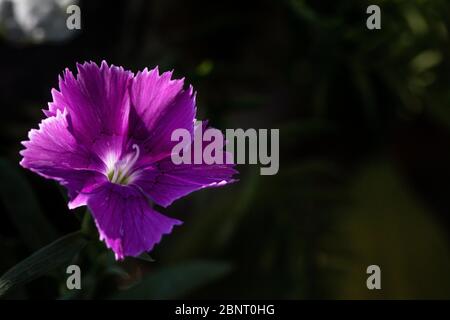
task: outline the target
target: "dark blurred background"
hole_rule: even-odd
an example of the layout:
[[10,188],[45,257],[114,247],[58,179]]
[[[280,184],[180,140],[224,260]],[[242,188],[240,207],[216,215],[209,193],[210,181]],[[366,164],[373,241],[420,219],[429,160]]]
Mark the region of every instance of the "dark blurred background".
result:
[[[65,30],[65,17],[58,26],[56,14],[48,17],[63,34],[53,39],[11,31],[11,21],[6,18],[0,24],[0,133],[1,167],[0,274],[48,243],[79,228],[83,210],[72,213],[67,209],[65,194],[54,181],[46,180],[19,167],[21,144],[30,128],[36,128],[51,97],[50,89],[57,86],[57,76],[67,67],[74,71],[76,62],[105,60],[134,71],[159,65],[161,71],[174,70],[176,77],[184,77],[198,91],[199,119],[208,119],[216,128],[280,128],[280,170],[276,176],[260,176],[259,166],[240,165],[240,182],[223,188],[200,191],[185,197],[163,212],[185,221],[184,225],[165,238],[151,254],[154,263],[131,258],[117,264],[101,243],[91,244],[73,260],[83,270],[83,290],[74,292],[65,289],[65,269],[59,269],[8,292],[8,298],[88,299],[93,298],[200,298],[371,299],[450,298],[450,56],[449,35],[450,3],[444,0],[336,1],[274,0],[223,1],[130,0],[126,1],[81,1],[82,27],[79,33]],[[368,30],[366,9],[371,3],[381,6],[382,30]],[[368,290],[366,268],[373,263],[381,267],[382,290]]]

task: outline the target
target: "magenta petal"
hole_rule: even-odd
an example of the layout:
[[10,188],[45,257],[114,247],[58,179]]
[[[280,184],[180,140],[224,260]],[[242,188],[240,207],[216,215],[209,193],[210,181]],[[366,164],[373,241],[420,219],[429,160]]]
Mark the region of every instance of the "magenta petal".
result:
[[148,169],[140,173],[139,177],[133,182],[138,186],[154,201],[158,204],[165,207],[169,206],[172,202],[194,191],[209,187],[218,187],[237,181],[231,177],[238,172],[230,165],[220,165],[216,164],[210,165],[187,165],[189,164],[174,165],[170,158],[159,162],[157,167]]
[[47,178],[63,179],[69,171],[88,170],[91,166],[97,160],[96,156],[91,155],[89,151],[80,144],[67,128],[68,126],[68,121],[66,112],[62,113],[59,110],[54,117],[44,119],[39,126],[39,129],[32,129],[29,133],[29,141],[21,142],[26,148],[19,153],[24,157],[20,163],[23,167],[27,168]]
[[151,153],[153,157],[163,154],[169,155],[175,143],[171,141],[171,135],[174,130],[180,128],[188,129],[189,133],[193,131],[194,119],[196,110],[195,105],[195,95],[191,86],[187,91],[183,89],[184,80],[171,80],[172,72],[167,72],[159,75],[158,69],[156,68],[150,71],[146,69],[142,72],[138,73],[133,80],[130,92],[131,105],[129,125],[129,134],[132,139],[141,142],[145,149],[144,151]]
[[117,259],[122,259],[126,256],[137,256],[144,252],[151,251],[155,244],[159,243],[163,235],[171,233],[173,226],[181,224],[181,221],[164,216],[151,208],[149,201],[135,186],[125,186],[106,182],[91,193],[88,200],[88,206],[91,210],[100,234],[100,238],[105,241],[106,245],[114,251]]
[[67,112],[61,113],[58,109],[55,115],[42,121],[38,130],[32,129],[29,134],[29,141],[22,142],[25,147],[21,152],[23,158],[20,164],[24,167],[33,171],[47,178],[50,178],[58,181],[68,189],[70,199],[75,199],[86,184],[100,174],[90,169],[98,165],[99,159],[83,147],[67,129],[68,125]]
[[81,206],[87,205],[87,202],[92,191],[108,180],[104,175],[99,173],[95,171],[77,171],[67,176],[65,182],[61,183],[68,191],[69,197],[69,201],[68,205],[69,209],[74,209]]
[[79,75],[75,78],[71,71],[67,69],[64,73],[64,77],[60,79],[60,95],[57,91],[53,93],[54,101],[49,107],[49,111],[46,113],[51,115],[53,110],[61,108],[60,104],[65,104],[71,118],[74,134],[86,143],[91,143],[96,140],[98,136],[102,135],[121,136],[125,134],[128,125],[129,103],[128,87],[132,78],[132,73],[120,67],[109,66],[103,61],[100,67],[91,62],[77,65]]
[[48,117],[55,116],[58,110],[62,112],[65,110],[67,103],[64,98],[64,97],[60,92],[55,89],[52,89],[51,92],[53,100],[53,101],[48,104],[49,108],[48,110],[44,110],[44,114]]
[[[234,164],[194,164],[194,144],[192,140],[191,149],[191,164],[174,164],[170,156],[163,159],[158,159],[155,163],[141,171],[137,178],[133,183],[140,187],[150,198],[158,204],[165,207],[169,206],[172,202],[195,191],[205,188],[222,186],[237,181],[232,177],[239,172],[234,169]],[[202,122],[202,129],[198,124],[195,128],[195,135],[198,135],[207,128],[207,122]],[[209,143],[206,142],[202,144],[202,152]],[[222,145],[225,145],[224,137],[221,134]],[[226,160],[225,156],[222,156],[222,163]]]

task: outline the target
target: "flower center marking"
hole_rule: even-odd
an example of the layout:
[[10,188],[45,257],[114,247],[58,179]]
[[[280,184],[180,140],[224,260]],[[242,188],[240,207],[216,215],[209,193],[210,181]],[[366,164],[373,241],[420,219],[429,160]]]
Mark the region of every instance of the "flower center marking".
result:
[[118,161],[114,164],[113,168],[109,169],[107,176],[110,181],[117,184],[126,185],[130,183],[133,177],[133,167],[139,158],[140,154],[140,150],[138,144],[133,144],[132,147],[135,151],[134,150],[134,154],[129,155],[123,159]]

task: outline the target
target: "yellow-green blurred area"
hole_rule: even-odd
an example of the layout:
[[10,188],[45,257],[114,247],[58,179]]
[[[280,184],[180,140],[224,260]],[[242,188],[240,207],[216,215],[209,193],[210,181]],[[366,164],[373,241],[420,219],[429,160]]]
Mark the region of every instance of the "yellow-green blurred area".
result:
[[[76,36],[61,42],[39,43],[16,42],[1,29],[0,52],[0,134],[1,166],[0,274],[48,243],[79,228],[84,210],[69,213],[64,192],[54,183],[18,167],[20,144],[30,128],[36,128],[62,70],[85,60],[106,61],[136,71],[157,65],[164,71],[174,69],[176,77],[184,77],[197,91],[199,119],[207,119],[216,128],[280,128],[280,170],[276,176],[260,176],[259,165],[239,165],[239,182],[223,188],[203,190],[179,200],[161,212],[185,221],[150,254],[154,262],[130,258],[117,264],[101,243],[94,241],[72,260],[83,269],[83,291],[67,291],[65,268],[59,268],[9,292],[6,298],[60,298],[64,299],[119,298],[157,299],[162,298],[401,299],[450,298],[450,2],[442,0],[329,1],[283,0],[215,1],[133,0],[119,2],[81,1],[82,29]],[[373,3],[381,8],[381,30],[366,29],[367,7]],[[381,290],[369,290],[366,285],[369,265],[378,265],[381,270]]]

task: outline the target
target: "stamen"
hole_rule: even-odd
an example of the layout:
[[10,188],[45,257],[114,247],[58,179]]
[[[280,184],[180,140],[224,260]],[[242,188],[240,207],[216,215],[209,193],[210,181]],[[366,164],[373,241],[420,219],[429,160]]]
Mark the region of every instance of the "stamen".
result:
[[135,152],[131,159],[127,160],[127,159],[117,161],[114,166],[112,178],[109,180],[114,183],[125,184],[127,183],[129,178],[130,178],[130,172],[139,158],[140,154],[140,150],[138,145],[133,143],[132,147],[135,151]]
[[122,180],[123,177],[128,175],[129,171],[133,168],[134,164],[136,163],[138,159],[140,154],[140,150],[138,146],[139,145],[133,144],[132,148],[136,150],[134,155],[130,160],[125,163],[125,167],[122,168],[122,174],[119,180]]
[[140,150],[138,145],[133,143],[132,148],[136,150],[136,152],[133,158],[132,158],[129,166],[131,167],[134,166],[134,165],[137,161],[140,155]]
[[113,171],[113,175],[111,180],[113,183],[117,182],[118,176],[119,176],[120,166],[119,167],[120,161],[119,161],[115,163]]

